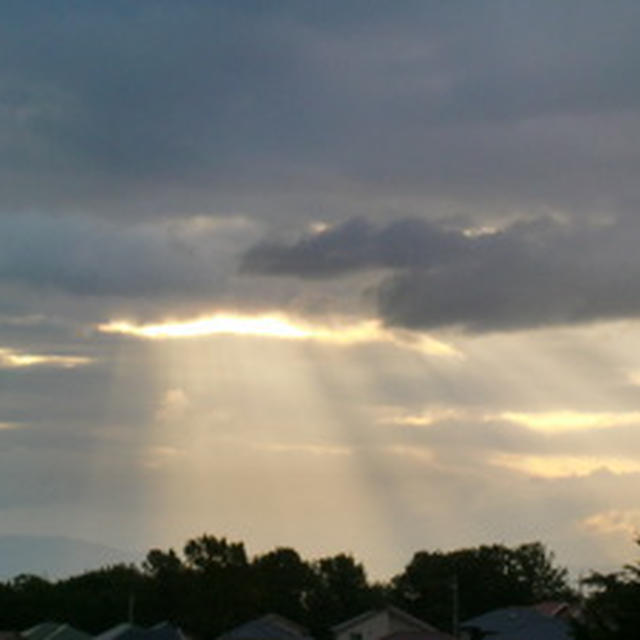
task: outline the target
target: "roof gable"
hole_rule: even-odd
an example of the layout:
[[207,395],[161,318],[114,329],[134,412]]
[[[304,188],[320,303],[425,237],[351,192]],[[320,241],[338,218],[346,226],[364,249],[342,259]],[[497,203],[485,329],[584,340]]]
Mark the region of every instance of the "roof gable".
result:
[[333,633],[341,633],[353,626],[357,626],[372,618],[386,613],[390,618],[394,618],[402,622],[419,630],[428,631],[435,631],[434,627],[404,611],[394,606],[388,606],[383,608],[371,610],[332,627]]
[[232,629],[218,636],[218,640],[301,640],[309,637],[307,629],[300,625],[284,617],[277,614],[271,613],[254,620],[250,621]]

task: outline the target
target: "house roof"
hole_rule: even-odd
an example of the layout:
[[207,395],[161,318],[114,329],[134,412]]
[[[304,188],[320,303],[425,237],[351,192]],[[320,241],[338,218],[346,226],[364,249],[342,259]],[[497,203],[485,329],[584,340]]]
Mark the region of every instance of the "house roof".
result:
[[309,639],[309,634],[308,630],[300,625],[277,614],[271,613],[254,620],[247,622],[224,633],[219,636],[217,640],[294,640]]
[[95,640],[184,640],[184,637],[180,629],[165,621],[148,628],[141,627],[127,623],[123,623],[106,630],[95,638]]
[[62,624],[55,622],[44,622],[28,629],[22,632],[20,635],[28,640],[91,640],[92,636],[68,624]]
[[22,631],[21,635],[29,640],[44,640],[60,626],[60,623],[48,621],[41,623]]
[[383,608],[371,610],[357,616],[332,627],[333,633],[340,633],[352,626],[358,625],[365,621],[382,613],[387,613],[391,616],[395,617],[410,625],[414,626],[423,631],[437,631],[434,627],[425,622],[394,606],[388,606]]
[[531,606],[530,608],[550,617],[556,617],[571,616],[573,607],[569,603],[561,601],[544,601]]
[[122,623],[108,629],[95,637],[95,640],[145,640],[148,632],[144,628],[128,623]]
[[392,633],[380,639],[381,640],[456,640],[452,635],[436,630],[432,631],[401,631]]
[[511,607],[492,611],[462,623],[461,628],[466,629],[477,629],[483,631],[494,640],[568,640],[570,636],[570,628],[567,622],[559,618],[550,617],[530,607]]
[[166,621],[165,622],[161,622],[147,629],[146,630],[146,637],[150,640],[184,640],[184,636],[179,628]]

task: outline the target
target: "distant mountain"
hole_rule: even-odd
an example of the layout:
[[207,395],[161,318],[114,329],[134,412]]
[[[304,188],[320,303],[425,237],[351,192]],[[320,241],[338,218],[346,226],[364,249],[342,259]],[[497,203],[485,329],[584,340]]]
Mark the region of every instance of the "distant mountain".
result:
[[0,580],[6,580],[20,574],[35,574],[52,580],[78,574],[107,565],[119,563],[137,563],[142,560],[142,554],[122,550],[91,542],[64,537],[52,536],[17,535],[0,535]]

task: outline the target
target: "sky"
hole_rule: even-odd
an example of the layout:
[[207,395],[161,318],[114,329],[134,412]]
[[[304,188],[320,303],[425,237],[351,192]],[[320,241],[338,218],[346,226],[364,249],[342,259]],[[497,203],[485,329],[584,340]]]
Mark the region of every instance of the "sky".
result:
[[576,576],[591,569],[613,569],[633,560],[640,519],[637,491],[640,475],[640,52],[640,5],[633,0],[610,3],[504,0],[472,3],[436,1],[184,0],[6,2],[0,33],[0,535],[69,537],[125,550],[176,547],[204,532],[244,541],[250,554],[289,545],[309,559],[345,551],[364,563],[371,577],[384,579],[403,570],[415,551],[542,540]]

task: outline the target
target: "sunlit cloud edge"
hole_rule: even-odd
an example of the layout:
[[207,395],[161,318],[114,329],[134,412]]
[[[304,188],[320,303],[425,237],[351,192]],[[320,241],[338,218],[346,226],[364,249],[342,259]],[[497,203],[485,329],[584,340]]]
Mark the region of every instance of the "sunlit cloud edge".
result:
[[71,356],[51,354],[45,354],[29,353],[7,348],[0,348],[0,369],[16,369],[40,366],[48,366],[68,369],[86,365],[91,363],[93,359],[82,356]]
[[633,509],[613,509],[606,511],[596,513],[582,520],[580,524],[582,528],[593,533],[609,535],[614,534],[622,534],[626,537],[631,538],[637,538],[640,531],[640,509],[635,508]]
[[294,341],[310,341],[341,346],[371,343],[390,343],[397,347],[416,351],[432,356],[462,358],[462,353],[452,345],[425,334],[403,330],[397,331],[384,327],[379,320],[371,319],[354,322],[341,321],[329,324],[315,324],[277,313],[258,315],[243,315],[228,313],[219,313],[211,315],[182,321],[172,321],[150,324],[137,324],[123,320],[115,320],[97,325],[97,331],[107,334],[118,334],[152,340],[184,339],[220,335],[275,339]]
[[418,412],[404,412],[400,409],[395,410],[387,408],[377,420],[378,423],[402,427],[428,428],[440,423],[463,420],[482,423],[503,422],[515,425],[545,435],[552,435],[614,428],[640,424],[640,412],[633,411],[621,412],[606,411],[596,412],[581,411],[568,409],[551,411],[523,412],[505,410],[494,412],[441,406]]
[[629,458],[581,455],[572,456],[550,455],[526,455],[506,453],[497,453],[488,459],[491,465],[535,477],[547,479],[557,479],[575,477],[586,477],[598,472],[606,472],[616,475],[636,474],[640,473],[640,461]]

